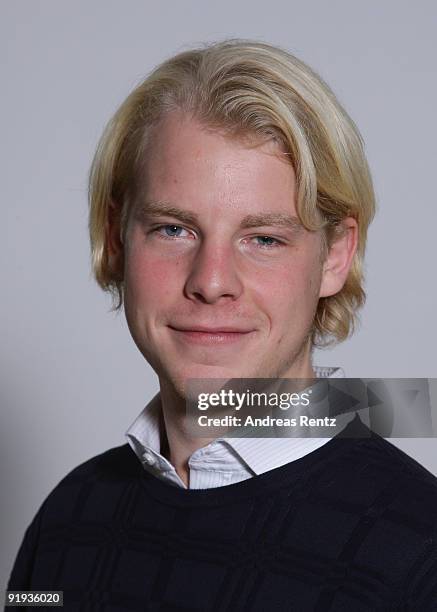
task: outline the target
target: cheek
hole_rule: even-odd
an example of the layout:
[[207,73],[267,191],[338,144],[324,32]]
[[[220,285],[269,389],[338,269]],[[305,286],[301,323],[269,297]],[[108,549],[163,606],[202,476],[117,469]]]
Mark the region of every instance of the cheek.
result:
[[274,270],[258,272],[256,280],[256,293],[259,302],[270,315],[273,323],[290,325],[290,321],[298,321],[302,323],[308,319],[312,320],[313,313],[317,304],[321,277],[321,264],[315,257],[301,257],[294,258],[282,266],[276,266]]
[[174,295],[180,281],[181,276],[178,262],[170,261],[164,259],[151,256],[139,249],[134,249],[127,255],[125,266],[125,292],[132,302],[133,299],[139,307],[142,304],[152,305],[156,304],[158,307]]

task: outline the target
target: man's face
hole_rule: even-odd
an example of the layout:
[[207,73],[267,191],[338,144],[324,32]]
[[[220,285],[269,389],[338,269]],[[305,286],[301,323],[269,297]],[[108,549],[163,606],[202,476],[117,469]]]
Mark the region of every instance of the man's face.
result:
[[158,374],[160,381],[170,385],[183,395],[184,381],[190,378],[276,377],[311,376],[309,335],[318,301],[322,275],[321,236],[300,226],[295,209],[296,188],[294,171],[280,147],[272,142],[251,148],[242,142],[207,129],[195,120],[174,112],[166,118],[154,134],[143,171],[144,188],[129,216],[125,245],[125,311],[129,328],[139,349]]

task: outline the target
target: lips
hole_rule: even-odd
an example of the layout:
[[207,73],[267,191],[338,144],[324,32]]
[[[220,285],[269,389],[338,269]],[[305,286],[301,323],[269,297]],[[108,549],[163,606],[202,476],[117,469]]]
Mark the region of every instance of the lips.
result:
[[231,326],[223,325],[218,327],[200,326],[192,326],[188,327],[182,326],[176,326],[170,325],[169,327],[175,331],[188,332],[196,332],[210,334],[238,333],[242,334],[247,333],[255,330],[252,329],[243,329],[235,326]]
[[176,339],[180,340],[184,343],[207,346],[222,346],[231,345],[236,342],[242,342],[243,340],[251,337],[251,333],[256,330],[229,325],[211,326],[198,325],[188,326],[174,326],[172,325],[168,327],[174,332]]

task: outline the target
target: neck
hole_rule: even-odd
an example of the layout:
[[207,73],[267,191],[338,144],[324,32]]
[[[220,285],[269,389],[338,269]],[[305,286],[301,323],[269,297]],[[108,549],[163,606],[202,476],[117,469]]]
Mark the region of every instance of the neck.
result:
[[[162,418],[161,453],[171,462],[180,478],[188,489],[189,483],[189,468],[188,461],[194,452],[212,442],[214,438],[202,438],[192,435],[189,426],[188,417],[186,413],[186,400],[167,379],[160,377],[160,394],[162,410]],[[276,374],[275,378],[316,378],[311,363],[309,350],[305,358],[299,363],[295,363],[284,371]]]
[[161,453],[171,462],[180,478],[187,487],[189,486],[189,468],[188,463],[189,459],[194,452],[200,448],[210,443],[215,438],[202,438],[192,435],[188,426],[188,418],[186,414],[186,403],[185,398],[181,397],[175,390],[173,386],[160,378],[160,392],[162,411],[162,418]]

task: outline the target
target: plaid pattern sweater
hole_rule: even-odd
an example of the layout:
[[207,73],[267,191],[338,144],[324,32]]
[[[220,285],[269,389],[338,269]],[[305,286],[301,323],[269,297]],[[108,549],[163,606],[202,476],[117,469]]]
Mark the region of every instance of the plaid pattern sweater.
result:
[[84,463],[67,475],[48,497],[27,530],[8,583],[9,590],[64,590],[64,609],[70,611],[251,612],[290,611],[344,612],[437,611],[437,479],[413,460],[385,440],[369,432],[357,417],[345,430],[345,436],[332,439],[328,444],[299,460],[233,485],[203,490],[184,490],[170,485],[144,471],[128,444],[110,450]]

